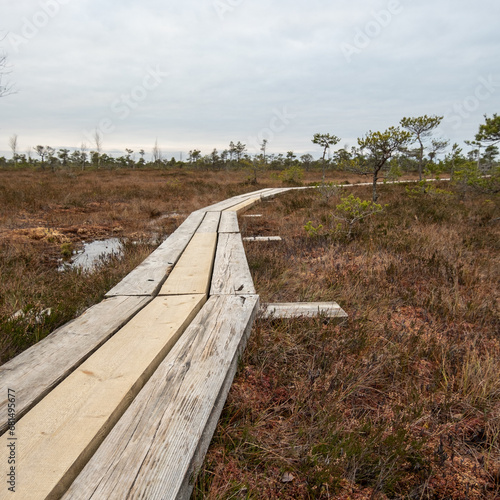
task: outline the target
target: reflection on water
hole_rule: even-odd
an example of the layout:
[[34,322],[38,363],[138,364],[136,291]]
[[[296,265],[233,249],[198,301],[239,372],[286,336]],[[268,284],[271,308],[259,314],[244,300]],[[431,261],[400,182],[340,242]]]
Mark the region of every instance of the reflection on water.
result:
[[69,262],[64,262],[58,269],[62,270],[70,268],[81,268],[83,272],[91,270],[100,259],[113,255],[121,255],[123,250],[122,242],[117,238],[110,238],[110,239],[94,241],[90,243],[84,243],[84,248],[75,254]]

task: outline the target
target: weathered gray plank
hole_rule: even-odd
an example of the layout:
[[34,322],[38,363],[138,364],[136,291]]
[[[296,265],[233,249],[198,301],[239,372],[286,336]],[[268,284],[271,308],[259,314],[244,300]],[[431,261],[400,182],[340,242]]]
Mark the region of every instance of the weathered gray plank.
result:
[[235,196],[204,208],[203,210],[208,211],[222,211],[232,207],[250,198],[260,197],[275,189],[271,188],[264,188],[256,191]]
[[189,481],[204,456],[228,391],[236,371],[239,357],[246,343],[258,305],[258,296],[216,296],[209,300],[165,359],[74,482],[64,497],[65,500],[130,499],[146,498],[150,500],[187,498],[192,487]]
[[264,318],[284,318],[307,317],[315,317],[320,315],[332,318],[338,317],[336,318],[348,317],[347,313],[335,302],[320,302],[302,303],[277,303],[263,304],[261,309],[260,316]]
[[251,237],[244,237],[243,240],[246,241],[260,242],[277,241],[282,241],[282,238],[279,236],[253,236]]
[[204,212],[198,211],[192,213],[157,249],[119,283],[106,294],[106,297],[122,295],[155,295],[160,288],[169,272],[175,264],[186,247],[205,216]]
[[273,189],[263,194],[262,197],[263,200],[268,200],[273,198],[277,195],[288,191],[292,188],[275,188],[277,189]]
[[205,211],[222,211],[227,209],[251,197],[251,194],[246,194],[242,195],[239,195],[222,201],[209,206],[202,209]]
[[129,322],[43,399],[16,424],[16,431],[19,436],[17,444],[18,493],[20,497],[34,500],[59,497],[63,494],[140,390],[151,376],[205,302],[205,296],[162,297],[155,298]]
[[227,209],[229,211],[243,212],[243,211],[247,210],[253,206],[261,201],[260,195],[255,197],[252,197],[245,200]]
[[150,301],[151,297],[112,297],[86,310],[81,316],[57,329],[41,341],[0,367],[0,430],[3,434],[7,427],[7,389],[13,389],[16,394],[16,415],[20,418],[92,354],[132,317]]
[[218,233],[239,233],[239,227],[238,222],[237,213],[233,211],[223,211],[221,215],[221,219],[219,228]]
[[255,289],[247,261],[240,233],[225,233],[219,235],[213,271],[210,295],[232,295],[234,294],[241,295],[256,294]]
[[221,215],[221,211],[209,211],[211,212],[206,212],[205,216],[202,222],[198,228],[196,232],[199,233],[216,233],[218,229]]

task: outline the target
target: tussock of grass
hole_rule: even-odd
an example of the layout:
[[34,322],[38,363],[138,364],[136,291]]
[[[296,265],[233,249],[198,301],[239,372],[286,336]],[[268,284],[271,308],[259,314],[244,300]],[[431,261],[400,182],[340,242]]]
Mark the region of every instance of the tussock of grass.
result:
[[[357,225],[352,238],[334,231],[327,235],[330,218],[341,192],[327,203],[311,193],[290,193],[257,208],[263,219],[244,219],[245,235],[265,234],[268,230],[284,238],[282,243],[247,244],[246,251],[257,289],[263,302],[336,300],[350,315],[341,326],[325,319],[257,321],[192,498],[368,498],[497,498],[500,494],[500,383],[499,292],[498,288],[500,225],[491,221],[498,216],[500,200],[474,196],[463,202],[459,196],[422,195],[409,197],[402,186],[384,186],[383,203],[388,205],[384,212]],[[325,225],[325,234],[310,238],[303,229],[309,220]],[[370,200],[370,190],[351,188],[356,196]],[[291,473],[294,480],[283,482],[283,473]]]

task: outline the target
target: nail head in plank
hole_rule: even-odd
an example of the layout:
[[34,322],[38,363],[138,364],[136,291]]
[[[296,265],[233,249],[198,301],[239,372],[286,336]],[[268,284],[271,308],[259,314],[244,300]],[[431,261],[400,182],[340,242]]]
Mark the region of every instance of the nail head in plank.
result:
[[205,454],[235,373],[240,355],[246,343],[258,304],[258,296],[219,296],[210,298],[175,346],[159,367],[133,403],[104,441],[65,496],[64,500],[96,500],[104,498],[146,498],[150,500],[188,498],[192,487],[190,480]]
[[288,303],[266,304],[262,306],[260,316],[264,318],[284,318],[307,317],[314,317],[321,315],[332,318],[339,317],[348,317],[347,313],[335,302],[314,302],[308,303]]
[[18,440],[18,495],[31,500],[58,497],[63,494],[140,390],[154,372],[205,302],[205,295],[156,298],[149,304],[19,421],[16,426],[16,433],[23,438]]
[[[149,302],[151,297],[112,297],[88,309],[76,319],[60,327],[45,338],[0,367],[0,387],[16,390],[16,417],[20,418],[105,342],[135,314]],[[7,389],[1,394],[0,409],[0,429],[2,433],[7,429]]]
[[251,274],[248,265],[240,233],[219,234],[212,278],[212,283],[210,293],[212,295],[241,295],[256,294],[255,289]]
[[207,294],[209,289],[211,275],[217,240],[217,233],[197,233],[194,236],[159,292],[159,295],[173,295],[199,293]]

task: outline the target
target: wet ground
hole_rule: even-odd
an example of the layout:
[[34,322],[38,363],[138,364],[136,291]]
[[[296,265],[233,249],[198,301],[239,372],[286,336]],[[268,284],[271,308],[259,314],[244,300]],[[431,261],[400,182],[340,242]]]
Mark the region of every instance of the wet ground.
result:
[[123,250],[123,243],[121,239],[117,238],[111,238],[103,240],[97,240],[89,243],[83,242],[83,249],[79,251],[73,251],[71,258],[67,259],[63,259],[59,268],[62,271],[68,268],[79,268],[83,271],[87,271],[92,270],[96,263],[105,258],[113,255],[120,256]]
[[152,216],[148,213],[129,213],[125,209],[122,217],[115,205],[111,211],[109,205],[93,203],[84,208],[75,207],[70,209],[54,206],[37,215],[21,212],[10,218],[0,229],[0,243],[9,246],[29,247],[43,255],[44,263],[62,270],[72,267],[79,267],[83,270],[90,270],[97,261],[113,254],[121,254],[123,243],[137,241],[160,242],[182,222],[185,215],[173,212],[158,213]]

